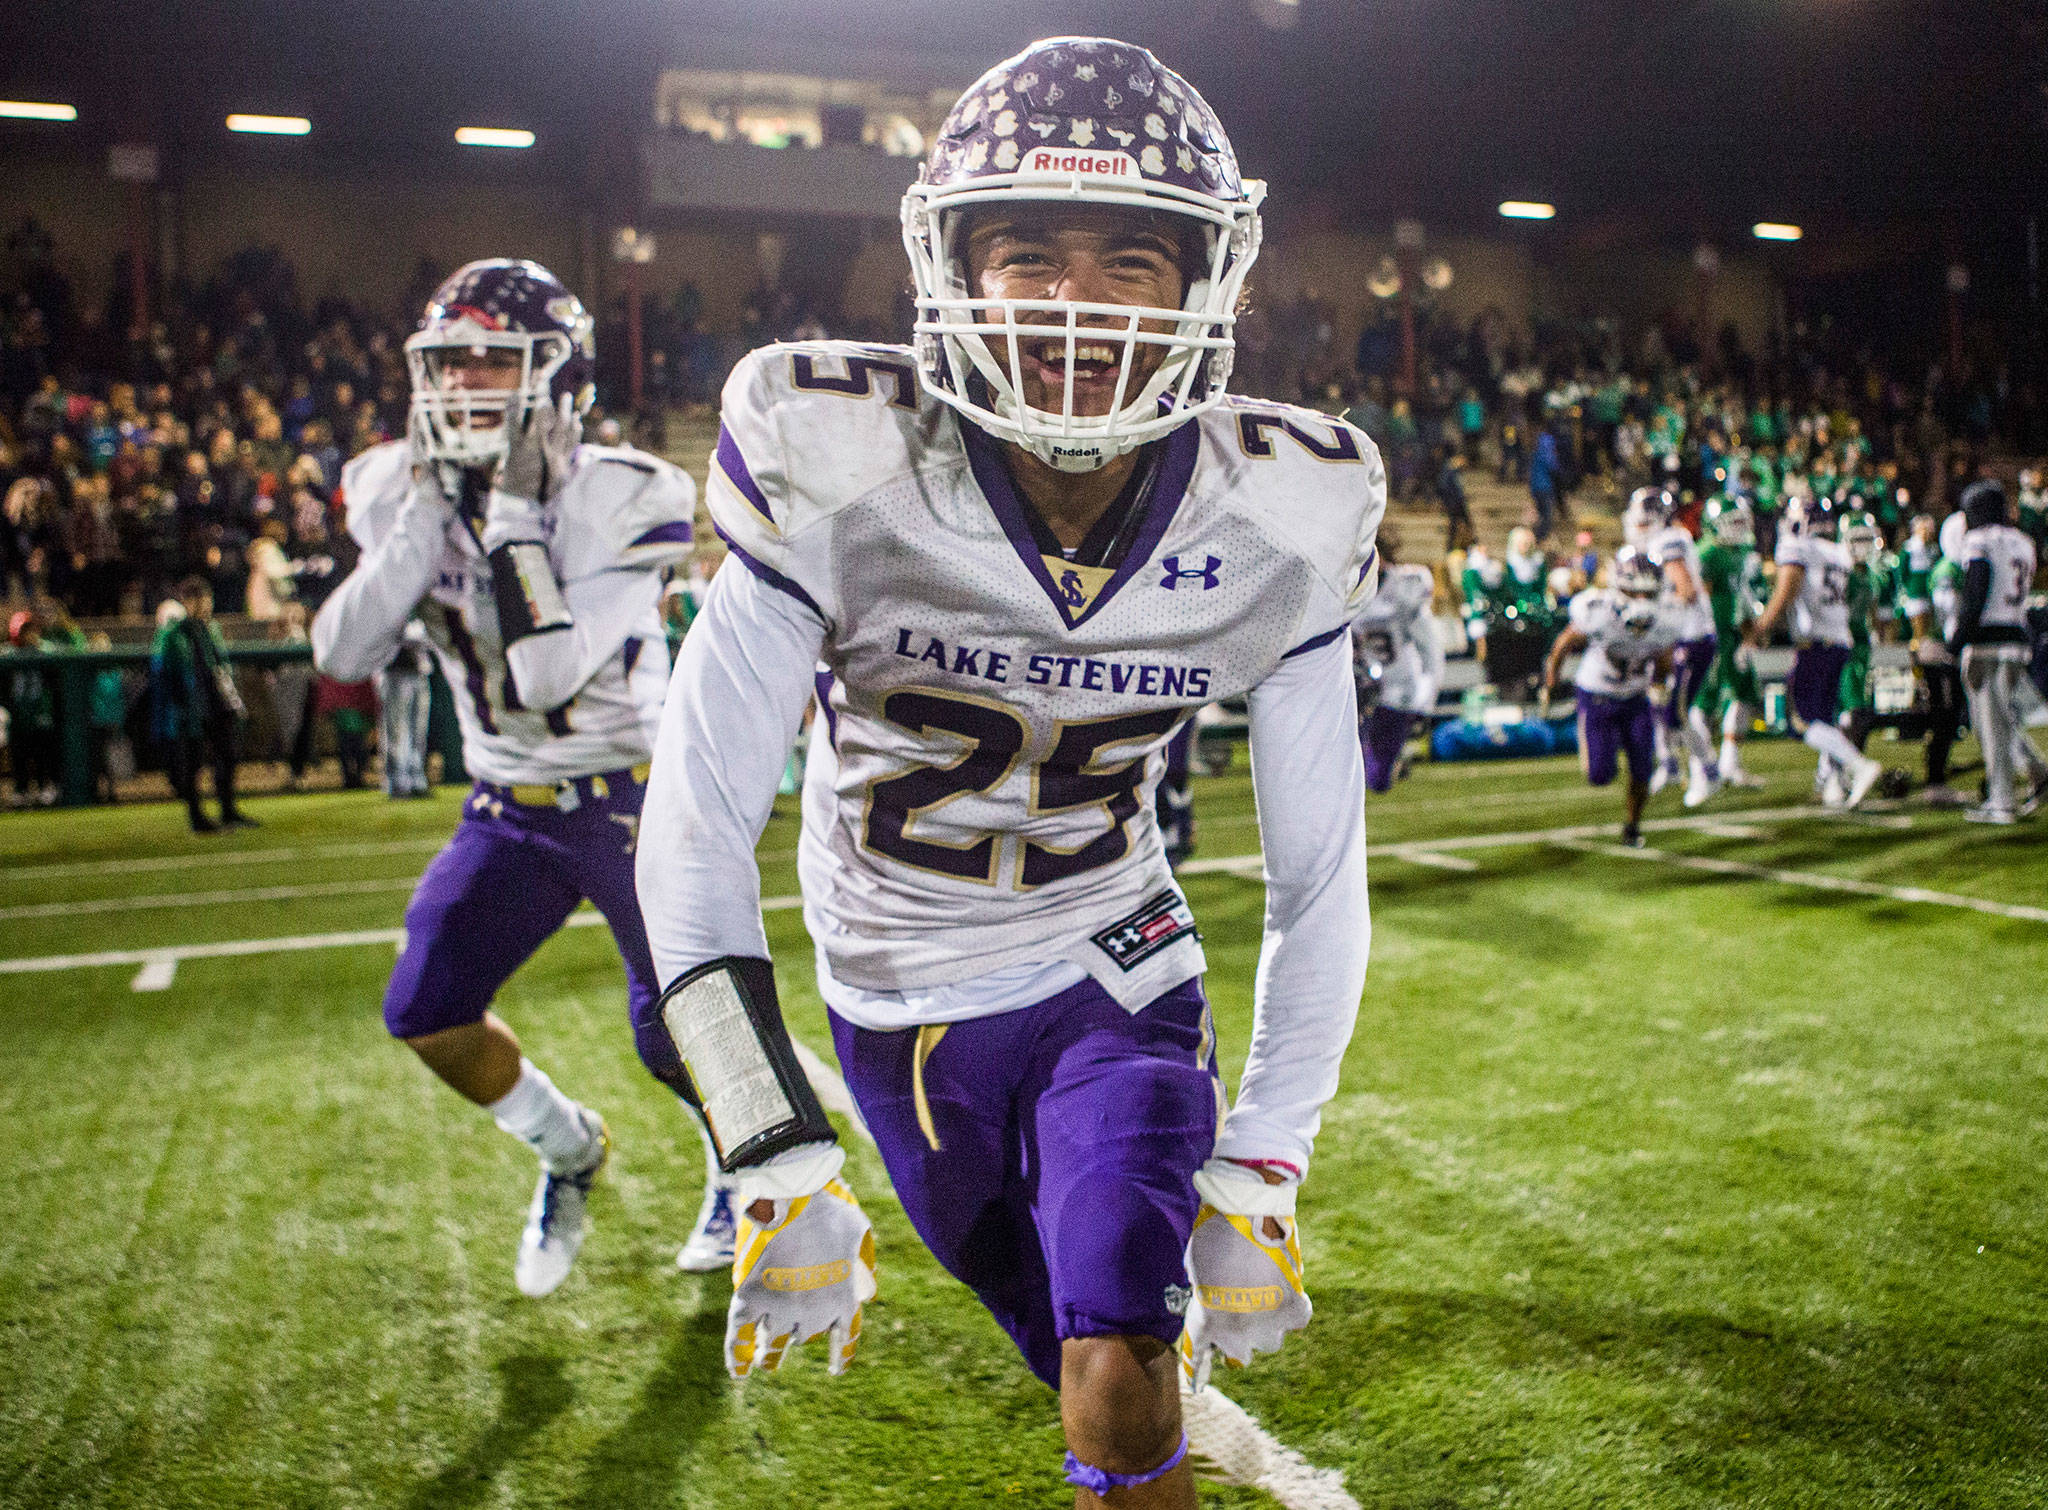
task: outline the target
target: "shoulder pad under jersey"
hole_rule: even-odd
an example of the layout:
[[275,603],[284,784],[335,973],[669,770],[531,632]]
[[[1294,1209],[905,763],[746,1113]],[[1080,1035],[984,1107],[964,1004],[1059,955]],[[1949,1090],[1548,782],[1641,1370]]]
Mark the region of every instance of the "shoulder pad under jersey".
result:
[[1568,613],[1571,626],[1583,634],[1591,636],[1616,616],[1615,594],[1609,589],[1590,588],[1575,595],[1570,602]]
[[735,368],[723,389],[720,428],[705,497],[717,532],[757,571],[786,587],[794,586],[822,612],[829,588],[829,566],[818,544],[805,545],[817,526],[859,499],[934,462],[957,464],[961,452],[944,425],[944,407],[923,394],[912,353],[903,347],[829,341],[775,344],[749,353]]
[[1217,467],[1221,483],[1233,499],[1241,499],[1245,516],[1301,556],[1326,581],[1342,610],[1354,615],[1379,589],[1376,537],[1387,499],[1386,471],[1376,444],[1363,431],[1339,418],[1302,407],[1232,396],[1199,419],[1205,430],[1205,458]]
[[383,539],[413,486],[410,445],[403,440],[380,443],[350,460],[343,469],[340,488],[348,532],[366,554]]
[[654,569],[688,557],[694,546],[695,483],[683,470],[660,458],[632,447],[578,446],[568,480],[554,502],[557,520],[556,553],[569,580],[612,569]]

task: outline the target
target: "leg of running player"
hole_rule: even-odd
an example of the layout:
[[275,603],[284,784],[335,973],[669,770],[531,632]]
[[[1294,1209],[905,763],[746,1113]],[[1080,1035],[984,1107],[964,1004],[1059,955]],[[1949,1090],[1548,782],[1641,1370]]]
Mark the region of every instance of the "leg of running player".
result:
[[[913,1226],[947,1270],[972,1287],[1041,1380],[1060,1391],[1076,1486],[1108,1474],[1113,1505],[1182,1509],[1195,1505],[1191,1473],[1182,1459],[1176,1364],[1172,1352],[1188,1283],[1183,1258],[1198,1205],[1191,1178],[1212,1149],[1219,1105],[1209,1014],[1197,982],[1188,982],[1133,1015],[1086,980],[1034,1006],[955,1024],[877,1033],[832,1018],[839,1059]],[[1087,1487],[1077,1487],[1077,1506],[1105,1502]]]
[[580,899],[575,889],[540,851],[511,834],[503,817],[471,806],[450,842],[431,862],[406,910],[406,942],[384,996],[387,1030],[407,1043],[433,1072],[535,1151],[543,1167],[514,1274],[523,1293],[547,1294],[565,1278],[583,1237],[583,1197],[607,1147],[602,1118],[562,1093],[547,1075],[523,1056],[517,1037],[487,1006],[505,981],[566,919]]
[[1625,701],[1618,709],[1619,741],[1628,761],[1629,779],[1626,798],[1623,842],[1635,848],[1642,844],[1641,819],[1651,788],[1652,763],[1655,759],[1653,729],[1659,721],[1645,696]]
[[1702,718],[1697,724],[1692,717],[1695,704],[1713,666],[1716,646],[1712,636],[1679,646],[1675,652],[1667,716],[1685,743],[1689,761],[1688,786],[1683,801],[1688,808],[1700,806],[1721,791],[1725,781],[1716,761],[1713,742]]
[[1788,685],[1794,728],[1823,761],[1832,761],[1846,773],[1849,783],[1844,805],[1855,807],[1883,771],[1879,762],[1864,757],[1836,725],[1842,669],[1848,657],[1848,646],[1813,645],[1797,651]]

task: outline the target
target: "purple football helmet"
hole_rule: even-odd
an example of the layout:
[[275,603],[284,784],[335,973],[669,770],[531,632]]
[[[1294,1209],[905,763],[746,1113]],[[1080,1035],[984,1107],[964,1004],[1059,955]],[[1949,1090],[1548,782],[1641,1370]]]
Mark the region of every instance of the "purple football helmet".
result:
[[[487,259],[468,263],[443,282],[429,301],[417,332],[404,343],[411,379],[411,429],[420,460],[475,466],[494,464],[504,455],[514,421],[534,404],[566,404],[579,419],[594,399],[594,323],[574,294],[543,266],[527,260]],[[518,354],[520,376],[514,387],[470,388],[449,380],[452,367],[494,349]]]
[[[1221,401],[1231,367],[1236,304],[1260,244],[1263,183],[1241,180],[1233,150],[1216,117],[1194,88],[1141,47],[1108,38],[1067,38],[1042,40],[983,75],[955,104],[902,208],[903,229],[917,297],[916,342],[923,388],[980,426],[1065,471],[1089,471],[1164,434]],[[1197,255],[1180,309],[1047,299],[977,298],[966,276],[964,211],[1022,201],[1114,207],[1191,221]],[[1024,400],[1022,339],[1043,340],[1048,329],[1065,337],[1065,391],[1058,413],[1029,407]],[[1107,415],[1074,414],[1075,349],[1083,340],[1118,353],[1117,387]],[[1165,349],[1150,377],[1134,383],[1140,346]]]

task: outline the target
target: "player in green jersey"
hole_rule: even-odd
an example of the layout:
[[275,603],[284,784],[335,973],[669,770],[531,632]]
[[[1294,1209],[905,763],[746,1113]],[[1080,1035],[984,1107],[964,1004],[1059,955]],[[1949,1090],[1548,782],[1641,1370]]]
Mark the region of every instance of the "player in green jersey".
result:
[[1765,784],[1741,764],[1740,747],[1763,703],[1751,655],[1743,644],[1741,629],[1755,616],[1761,601],[1761,567],[1757,552],[1754,517],[1741,497],[1722,495],[1709,501],[1703,519],[1705,541],[1698,555],[1717,634],[1715,658],[1687,716],[1704,741],[1711,742],[1713,721],[1718,717],[1722,728],[1718,769],[1723,780],[1733,786],[1756,788]]

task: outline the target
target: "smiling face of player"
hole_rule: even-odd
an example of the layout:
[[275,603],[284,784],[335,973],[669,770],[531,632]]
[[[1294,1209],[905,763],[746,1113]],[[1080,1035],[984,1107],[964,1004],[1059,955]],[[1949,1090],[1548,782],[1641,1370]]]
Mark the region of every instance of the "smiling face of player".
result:
[[[1048,300],[1179,309],[1185,296],[1184,249],[1170,217],[1103,206],[1027,205],[981,217],[967,232],[966,261],[972,295],[988,299]],[[1019,341],[1024,403],[1042,412],[1061,413],[1068,374],[1064,318],[1055,311],[1023,311],[1018,322],[1059,327],[1061,335]],[[1121,339],[1090,342],[1084,337],[1076,344],[1073,378],[1073,413],[1078,416],[1106,416],[1116,399],[1125,344]],[[1139,392],[1167,354],[1164,345],[1139,344],[1124,388],[1125,402]],[[1008,340],[999,334],[982,337],[999,367],[1009,367]],[[1124,322],[1108,313],[1080,315],[1079,326],[1122,330]],[[1170,334],[1171,322],[1148,319],[1140,330]]]
[[[524,365],[520,351],[503,347],[473,346],[447,348],[433,353],[428,367],[438,388],[444,392],[506,393],[520,387]],[[496,429],[503,424],[503,411],[486,406],[469,411],[466,420],[467,427],[476,430]]]

